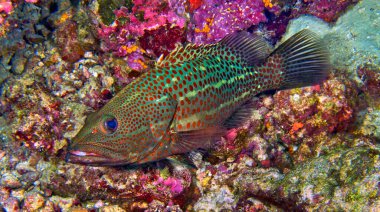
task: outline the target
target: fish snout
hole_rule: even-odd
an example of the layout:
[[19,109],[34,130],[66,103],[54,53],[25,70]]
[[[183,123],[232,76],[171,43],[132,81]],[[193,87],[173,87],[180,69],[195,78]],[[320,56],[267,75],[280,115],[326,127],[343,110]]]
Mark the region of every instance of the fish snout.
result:
[[99,152],[93,150],[95,149],[88,149],[89,145],[85,145],[76,143],[70,143],[70,144],[67,149],[67,152],[65,156],[65,160],[67,163],[71,163],[92,165],[96,165],[105,163],[110,159]]

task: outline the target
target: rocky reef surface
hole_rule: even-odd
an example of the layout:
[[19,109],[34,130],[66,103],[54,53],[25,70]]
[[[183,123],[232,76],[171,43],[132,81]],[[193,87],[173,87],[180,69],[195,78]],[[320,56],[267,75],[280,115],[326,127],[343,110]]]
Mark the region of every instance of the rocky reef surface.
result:
[[[380,3],[376,0],[301,0],[297,1],[267,0],[240,0],[232,1],[210,0],[124,0],[53,1],[49,0],[0,0],[0,202],[0,210],[11,211],[216,211],[306,211],[314,210],[351,211],[376,211],[380,206],[379,186],[380,180],[380,51]],[[277,44],[304,28],[308,28],[321,36],[329,48],[332,62],[332,70],[328,79],[320,85],[262,94],[255,97],[252,105],[255,109],[247,123],[222,138],[205,154],[197,153],[194,161],[196,168],[184,164],[162,162],[135,167],[93,167],[64,163],[64,157],[69,141],[82,126],[87,114],[102,107],[122,88],[153,66],[160,57],[165,56],[177,46],[188,43],[207,44],[217,42],[226,35],[238,30],[245,30],[263,36],[272,44]]]

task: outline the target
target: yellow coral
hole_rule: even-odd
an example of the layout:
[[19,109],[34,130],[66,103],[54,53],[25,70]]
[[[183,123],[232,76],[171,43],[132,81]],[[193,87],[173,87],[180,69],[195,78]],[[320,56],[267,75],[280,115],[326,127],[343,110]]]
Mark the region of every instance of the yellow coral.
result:
[[[8,21],[6,21],[2,24],[0,24],[0,38],[5,36],[8,31],[9,31],[9,27],[10,25]],[[0,17],[1,20],[2,17]],[[1,16],[1,13],[0,15]]]
[[272,0],[263,0],[263,2],[265,6],[265,7],[269,8],[267,7],[272,8],[273,6],[273,5],[271,1]]
[[124,46],[121,47],[122,49],[126,51],[126,52],[130,54],[131,53],[137,51],[138,47],[135,45],[134,45],[130,47],[124,45]]
[[211,178],[212,177],[205,177],[201,182],[202,187],[207,187],[209,185]]
[[207,22],[203,28],[204,29],[195,28],[195,32],[199,33],[201,32],[206,33],[210,32],[210,27],[208,27],[212,25],[213,19],[207,18],[206,21]]
[[125,46],[120,47],[127,52],[129,54],[134,52],[138,50],[139,50],[143,53],[145,53],[145,50],[140,48],[136,45],[133,45],[129,47],[124,45]]
[[148,67],[147,66],[142,60],[138,59],[133,61],[136,62],[140,64],[144,69]]
[[60,17],[58,21],[59,24],[61,24],[65,22],[70,18],[72,18],[72,15],[67,12],[66,12],[64,13],[60,16]]

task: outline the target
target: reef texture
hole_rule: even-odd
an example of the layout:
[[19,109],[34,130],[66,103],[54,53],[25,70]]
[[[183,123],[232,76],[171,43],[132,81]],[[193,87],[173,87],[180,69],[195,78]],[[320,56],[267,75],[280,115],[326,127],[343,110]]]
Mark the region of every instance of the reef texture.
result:
[[192,18],[193,20],[190,27],[193,29],[193,33],[190,37],[190,40],[194,43],[200,44],[207,43],[213,43],[220,40],[227,35],[238,30],[246,29],[253,25],[257,25],[258,23],[266,21],[266,18],[263,12],[264,8],[264,3],[260,0],[241,0],[233,1],[209,0],[211,1],[206,1],[197,9]]
[[[269,0],[239,1],[202,0],[135,1],[109,0],[79,1],[60,0],[18,1],[0,0],[0,210],[13,211],[200,211],[296,211],[325,210],[374,211],[380,207],[379,197],[380,87],[379,45],[380,3],[375,0],[338,0],[334,1],[320,0],[296,1]],[[329,48],[332,62],[332,72],[327,80],[320,85],[261,94],[252,101],[253,111],[248,121],[239,128],[231,130],[206,153],[194,153],[192,158],[196,168],[181,163],[164,161],[135,167],[92,167],[65,163],[64,158],[67,145],[81,127],[87,115],[107,103],[120,89],[153,66],[160,57],[169,54],[176,46],[188,43],[206,44],[215,43],[227,35],[239,30],[246,30],[263,36],[273,45],[304,28],[308,28],[321,35]]]

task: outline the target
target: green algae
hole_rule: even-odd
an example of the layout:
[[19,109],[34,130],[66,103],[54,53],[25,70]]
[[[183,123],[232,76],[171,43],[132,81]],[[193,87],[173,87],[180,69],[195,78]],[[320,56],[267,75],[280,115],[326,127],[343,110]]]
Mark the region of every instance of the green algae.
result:
[[236,195],[243,196],[248,195],[260,199],[264,199],[269,203],[280,206],[285,210],[293,210],[297,209],[306,210],[348,210],[352,211],[358,209],[370,210],[376,208],[376,204],[380,203],[380,199],[377,193],[377,186],[380,177],[378,171],[380,164],[379,157],[380,151],[379,147],[355,147],[353,148],[338,148],[325,155],[316,157],[297,165],[286,174],[281,173],[277,170],[272,168],[268,169],[257,169],[243,173],[234,182],[234,186]]
[[359,126],[357,130],[359,134],[362,134],[366,136],[372,136],[376,139],[380,141],[380,109],[368,109],[370,110],[365,110],[360,112],[356,121],[356,125]]
[[102,20],[104,24],[109,25],[115,20],[115,17],[114,10],[118,9],[123,6],[127,7],[129,11],[130,11],[133,6],[133,1],[131,0],[100,0],[98,1],[99,7],[99,12],[101,19]]

